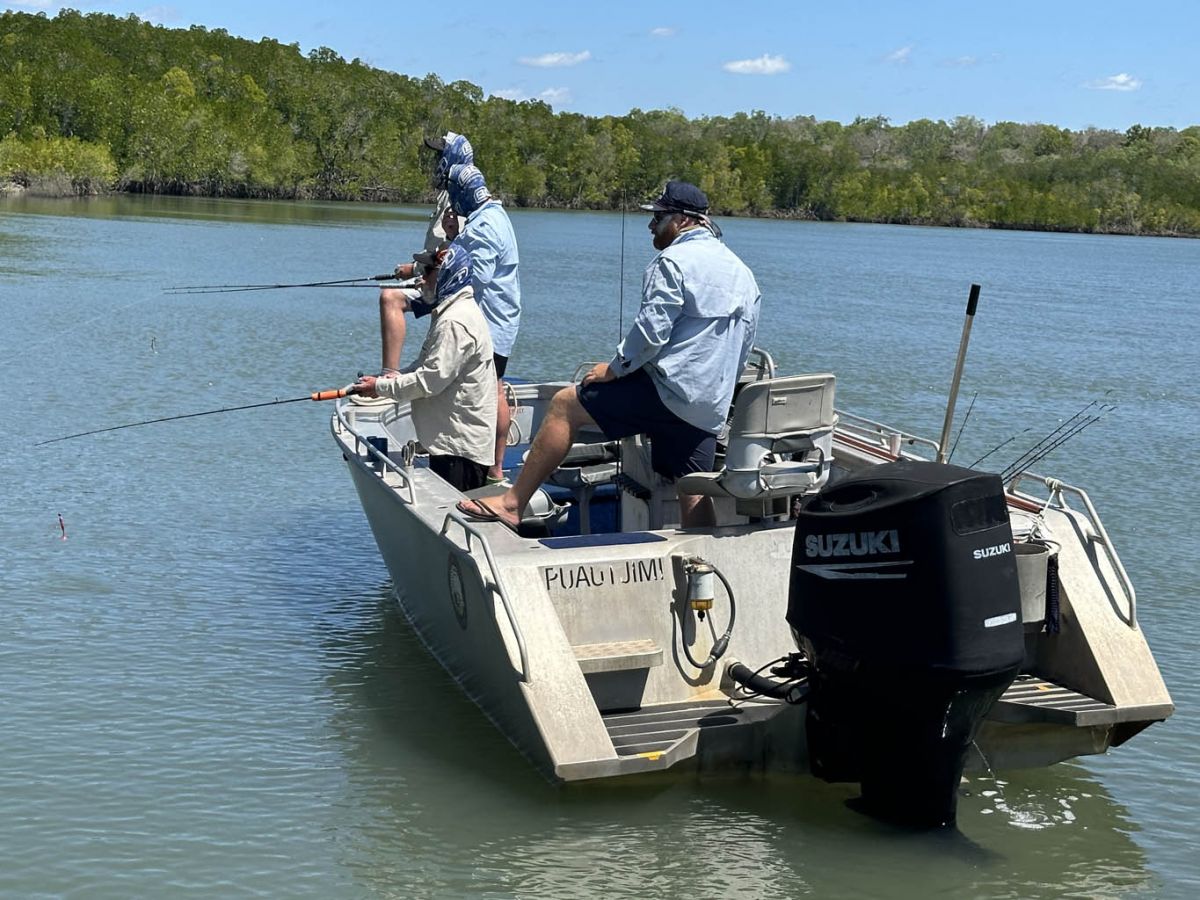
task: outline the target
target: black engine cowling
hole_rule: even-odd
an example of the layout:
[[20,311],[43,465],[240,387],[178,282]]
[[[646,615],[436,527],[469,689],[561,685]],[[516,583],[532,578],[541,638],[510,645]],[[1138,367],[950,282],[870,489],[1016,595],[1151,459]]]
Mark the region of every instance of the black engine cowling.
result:
[[955,819],[957,790],[967,751],[990,707],[1018,673],[1024,652],[1017,573],[1004,493],[1000,477],[948,465],[913,460],[877,465],[826,487],[802,505],[795,532],[787,618],[814,669],[808,716],[809,756],[814,773],[829,781],[860,781],[863,804],[876,816],[918,826],[949,824]]

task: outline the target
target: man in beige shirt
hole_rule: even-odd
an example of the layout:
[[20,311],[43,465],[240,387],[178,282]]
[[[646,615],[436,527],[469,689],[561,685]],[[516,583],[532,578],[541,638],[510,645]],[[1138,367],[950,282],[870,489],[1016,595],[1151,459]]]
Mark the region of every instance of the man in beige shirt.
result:
[[496,375],[489,326],[473,296],[470,261],[467,251],[455,243],[437,254],[437,267],[426,269],[422,283],[422,301],[432,308],[430,328],[417,359],[394,376],[363,376],[356,384],[356,393],[367,397],[380,396],[397,401],[411,401],[412,417],[419,441],[430,453],[430,469],[462,492],[483,486],[494,458],[497,405]]

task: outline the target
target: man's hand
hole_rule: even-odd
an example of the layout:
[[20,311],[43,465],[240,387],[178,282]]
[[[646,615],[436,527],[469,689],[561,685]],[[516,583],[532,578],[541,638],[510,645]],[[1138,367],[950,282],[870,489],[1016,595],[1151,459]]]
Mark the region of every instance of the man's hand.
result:
[[596,382],[602,383],[611,381],[616,379],[616,376],[607,363],[598,363],[585,375],[582,381],[583,386]]
[[377,376],[369,375],[361,375],[353,385],[354,393],[369,398],[378,396],[375,387]]
[[458,217],[450,206],[446,208],[441,221],[442,228],[446,236],[447,240],[452,241],[459,235],[459,224]]

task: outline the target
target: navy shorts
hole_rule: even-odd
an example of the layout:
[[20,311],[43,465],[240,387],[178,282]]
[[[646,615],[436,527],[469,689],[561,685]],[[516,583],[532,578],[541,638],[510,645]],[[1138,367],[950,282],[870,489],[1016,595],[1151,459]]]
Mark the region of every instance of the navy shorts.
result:
[[497,379],[503,378],[506,370],[509,357],[497,354],[493,354],[494,365],[496,372]]
[[651,467],[657,473],[670,480],[675,480],[688,473],[711,471],[714,463],[716,444],[715,436],[681,419],[663,403],[651,378],[642,368],[628,375],[608,382],[595,382],[577,387],[577,395],[581,404],[608,439],[613,440],[637,434],[648,435],[651,445]]

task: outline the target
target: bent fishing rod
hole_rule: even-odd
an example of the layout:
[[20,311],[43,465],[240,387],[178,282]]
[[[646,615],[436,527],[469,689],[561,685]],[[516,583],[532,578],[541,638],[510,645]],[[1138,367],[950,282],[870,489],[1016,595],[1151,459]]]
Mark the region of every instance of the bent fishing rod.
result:
[[40,446],[86,436],[118,430],[177,420],[292,403],[304,401],[324,401],[342,398],[356,392],[353,386],[344,388],[315,392],[304,396],[281,400],[275,400],[240,406],[215,409],[193,413],[158,418],[81,432],[38,442],[33,446]]
[[374,287],[378,282],[394,281],[406,284],[408,280],[398,278],[394,272],[391,273],[336,280],[295,283],[224,285],[211,285],[181,286],[165,288],[163,292],[167,294],[191,294],[236,292],[301,288],[342,287]]

